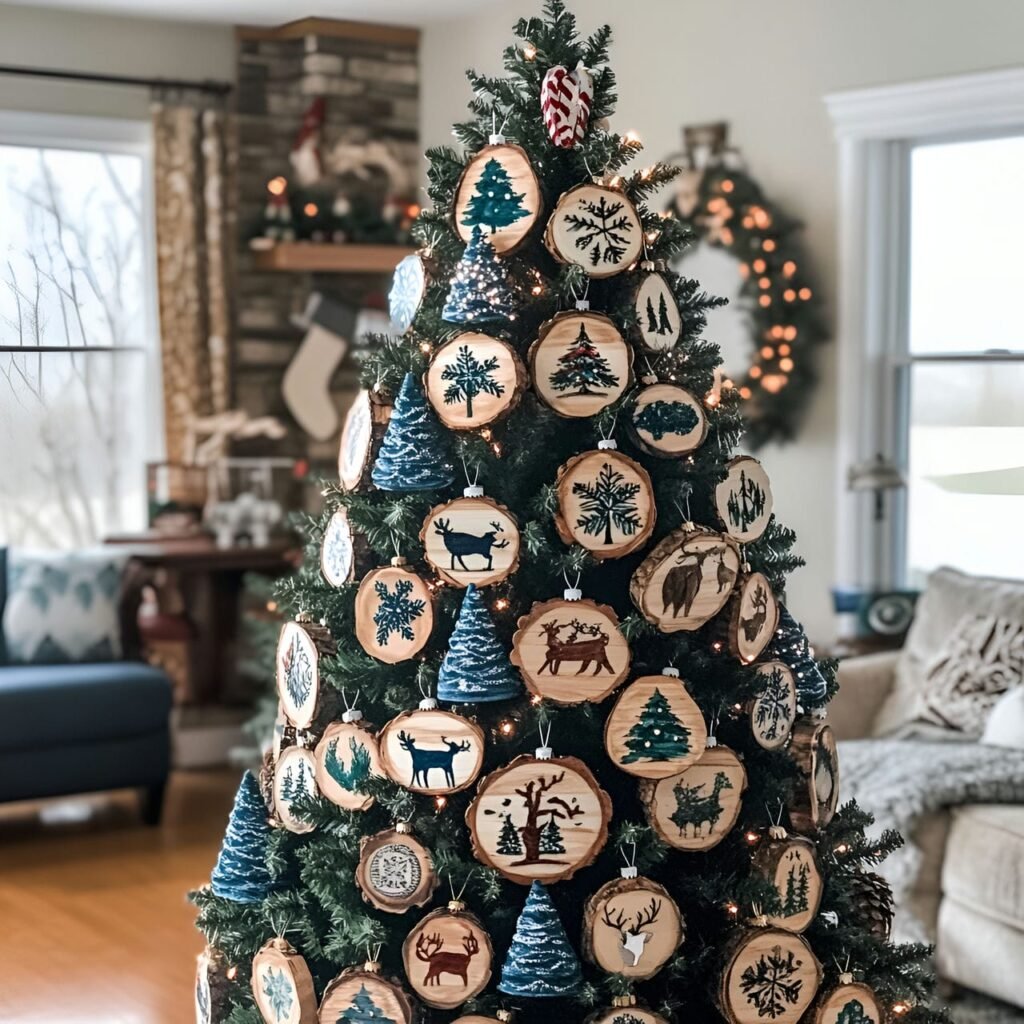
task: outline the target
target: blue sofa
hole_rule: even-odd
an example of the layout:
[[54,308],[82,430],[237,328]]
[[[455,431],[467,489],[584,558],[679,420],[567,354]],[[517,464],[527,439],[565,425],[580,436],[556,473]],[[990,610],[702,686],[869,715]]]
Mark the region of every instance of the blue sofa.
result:
[[[143,662],[137,622],[140,588],[132,584],[133,566],[126,570],[119,613],[124,661],[60,664],[9,664],[0,634],[0,803],[131,787],[140,790],[142,818],[147,824],[158,825],[171,761],[170,718],[173,686],[164,672]],[[6,552],[0,548],[0,621],[7,596]]]

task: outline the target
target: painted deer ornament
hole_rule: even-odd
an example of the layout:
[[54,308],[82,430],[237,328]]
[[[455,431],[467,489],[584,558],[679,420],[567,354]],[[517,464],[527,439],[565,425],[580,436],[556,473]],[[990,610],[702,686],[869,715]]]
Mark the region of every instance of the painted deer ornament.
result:
[[450,974],[460,979],[464,987],[468,985],[468,973],[471,960],[479,953],[480,947],[479,942],[473,933],[469,932],[463,936],[463,951],[445,950],[443,937],[438,933],[430,934],[424,933],[418,936],[415,949],[416,957],[428,965],[423,982],[425,986],[438,986],[442,984],[442,975]]
[[635,914],[628,917],[619,909],[613,917],[610,905],[603,909],[603,920],[606,925],[619,932],[620,940],[619,951],[624,965],[628,967],[637,967],[642,957],[647,943],[653,936],[653,931],[645,930],[646,926],[654,923],[658,918],[663,903],[653,896],[649,905]]

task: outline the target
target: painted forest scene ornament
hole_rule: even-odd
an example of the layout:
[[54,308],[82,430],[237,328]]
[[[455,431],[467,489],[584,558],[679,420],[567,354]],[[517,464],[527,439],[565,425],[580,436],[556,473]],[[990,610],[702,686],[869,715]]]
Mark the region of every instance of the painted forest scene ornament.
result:
[[589,120],[594,94],[594,85],[591,73],[580,60],[572,71],[560,64],[549,68],[542,81],[540,98],[541,110],[545,125],[552,144],[560,148],[571,149],[583,140]]
[[389,665],[413,658],[429,640],[434,624],[433,595],[421,577],[406,566],[405,559],[396,556],[389,565],[371,571],[362,580],[356,594],[354,608],[356,637],[366,653]]
[[414,253],[404,257],[398,264],[395,270],[388,298],[390,319],[395,331],[400,334],[405,334],[412,325],[425,297],[430,280],[426,259],[423,253]]
[[515,319],[516,301],[514,292],[508,280],[507,270],[481,226],[476,225],[450,285],[442,316],[449,323],[468,324],[501,322]]
[[425,551],[426,560],[446,582],[458,587],[466,587],[471,583],[480,588],[499,582],[515,572],[519,562],[520,538],[517,520],[506,507],[483,495],[481,487],[465,488],[464,496],[434,507],[425,517],[420,535]]
[[732,601],[732,611],[728,637],[730,652],[745,664],[750,664],[757,660],[774,635],[779,620],[779,606],[767,577],[760,572],[744,573],[738,581]]
[[663,273],[655,271],[653,262],[640,265],[644,272],[634,295],[634,310],[636,318],[636,335],[644,346],[651,351],[660,352],[673,348],[681,337],[682,321],[676,298],[668,281]]
[[727,535],[741,543],[748,543],[759,538],[767,526],[772,514],[773,502],[771,487],[766,473],[758,460],[748,456],[738,456],[727,464],[727,476],[716,486],[715,499],[717,512]]
[[636,208],[624,192],[604,184],[590,183],[576,186],[561,196],[548,222],[544,238],[548,250],[559,262],[581,266],[591,278],[608,278],[629,269],[640,257],[644,242],[643,230]]
[[782,828],[773,827],[753,858],[752,870],[768,880],[777,890],[780,907],[779,912],[765,915],[771,926],[794,932],[804,932],[817,915],[824,887],[816,856],[814,844],[802,837],[786,835]]
[[348,493],[368,486],[370,473],[378,442],[382,439],[391,414],[390,406],[374,398],[369,390],[363,389],[358,392],[346,413],[340,437],[338,465],[340,486]]
[[294,808],[295,801],[305,801],[319,796],[316,780],[316,760],[312,751],[299,746],[292,746],[283,751],[275,766],[273,791],[274,799],[274,809],[277,820],[289,831],[300,834],[312,831],[316,827]]
[[304,958],[283,938],[275,938],[266,943],[253,958],[251,984],[257,1008],[265,1024],[318,1024],[317,1006],[313,980]]
[[276,651],[276,678],[279,700],[289,722],[298,728],[308,728],[315,715],[319,697],[319,660],[321,655],[332,655],[336,648],[328,630],[301,615],[296,621],[285,623],[281,630]]
[[355,873],[355,879],[365,901],[385,913],[402,914],[411,908],[425,905],[432,897],[439,883],[428,848],[414,836],[411,826],[400,822],[393,828],[362,838],[360,845],[360,857]]
[[762,685],[761,690],[750,704],[750,723],[752,734],[759,745],[768,750],[779,750],[787,744],[797,713],[798,701],[794,677],[788,666],[779,661],[769,661],[756,666],[756,671]]
[[369,809],[374,803],[373,796],[363,791],[370,778],[381,778],[384,774],[380,764],[376,737],[362,721],[360,712],[351,710],[345,713],[345,720],[333,723],[326,728],[315,750],[317,787],[322,796],[344,810],[361,811]]
[[792,792],[789,814],[793,828],[802,833],[811,833],[828,825],[837,810],[839,792],[839,774],[838,753],[834,734],[830,726],[814,718],[802,718],[793,727],[789,753],[796,764],[801,776]]
[[354,568],[355,562],[353,533],[346,510],[341,507],[333,513],[324,534],[321,549],[321,571],[328,583],[335,587],[343,586],[354,578]]
[[361,967],[347,968],[326,986],[319,1010],[319,1024],[407,1024],[412,1024],[415,1019],[415,1007],[411,998],[397,980],[384,978],[379,963],[369,961]]
[[653,383],[644,387],[637,396],[627,422],[632,437],[641,449],[649,454],[664,458],[680,458],[697,449],[704,442],[707,432],[707,420],[702,403],[686,390],[673,384]]
[[265,862],[270,833],[269,816],[258,781],[251,771],[245,771],[237,792],[224,839],[211,878],[211,890],[219,897],[246,904],[260,903],[272,892],[275,886]]
[[886,1018],[875,993],[868,985],[854,981],[851,974],[845,973],[840,976],[839,984],[820,999],[815,1013],[814,1024],[883,1024]]

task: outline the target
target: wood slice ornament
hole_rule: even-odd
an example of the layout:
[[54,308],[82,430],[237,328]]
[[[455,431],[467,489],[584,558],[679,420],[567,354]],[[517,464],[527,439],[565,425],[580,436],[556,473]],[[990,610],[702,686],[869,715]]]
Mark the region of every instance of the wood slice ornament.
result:
[[194,994],[195,1024],[213,1024],[226,1013],[228,1008],[227,994],[232,982],[225,976],[229,968],[222,953],[213,947],[208,946],[197,958]]
[[716,486],[715,501],[718,515],[725,529],[725,533],[740,543],[747,543],[755,540],[762,535],[771,517],[773,506],[773,499],[770,482],[766,473],[759,461],[749,456],[738,456],[727,463],[727,476]]
[[492,973],[493,951],[490,937],[477,917],[468,911],[464,902],[452,899],[448,905],[425,916],[408,934],[403,944],[403,961],[405,974],[410,986],[423,1002],[434,1008],[450,1010],[477,996],[487,985]]
[[276,684],[281,705],[289,722],[298,728],[309,728],[315,716],[319,698],[319,657],[335,654],[336,646],[327,627],[314,623],[308,615],[300,614],[295,621],[285,623],[280,632],[276,653]]
[[741,561],[738,547],[733,540],[706,528],[688,523],[669,534],[658,543],[635,571],[630,584],[630,597],[643,615],[665,633],[697,629],[719,612],[729,599],[737,578]]
[[757,851],[752,861],[752,870],[772,883],[778,893],[781,909],[779,913],[765,915],[771,926],[794,932],[804,932],[817,915],[823,891],[823,881],[817,862],[814,844],[804,838],[790,835],[780,826],[772,826],[766,839]]
[[353,811],[365,811],[374,804],[374,796],[361,791],[360,787],[373,777],[380,778],[384,775],[380,762],[376,736],[362,720],[362,714],[358,709],[352,708],[344,712],[342,721],[333,723],[326,728],[315,750],[317,786],[321,795],[343,809]]
[[554,257],[562,263],[579,265],[592,278],[606,278],[618,274],[631,267],[640,257],[643,247],[643,228],[635,206],[622,190],[597,182],[575,186],[560,197],[548,222],[544,237],[545,245]]
[[534,389],[539,398],[559,415],[569,418],[590,417],[617,401],[631,384],[633,352],[612,320],[604,314],[589,311],[589,302],[577,301],[576,310],[559,313],[540,327],[538,337],[529,350],[528,360]]
[[644,546],[653,531],[657,512],[651,480],[645,469],[633,460],[619,452],[613,439],[599,441],[597,450],[575,456],[560,468],[556,481],[557,512],[554,524],[566,544],[578,543],[598,559],[621,558]]
[[321,546],[321,571],[324,577],[331,586],[340,587],[353,580],[355,573],[355,546],[353,532],[345,508],[339,508],[332,515],[325,530]]
[[434,625],[433,595],[422,578],[408,567],[404,558],[395,556],[390,565],[373,570],[362,579],[355,598],[355,635],[364,650],[373,657],[388,664],[394,664],[414,657],[428,641]]
[[757,665],[756,670],[763,688],[750,704],[750,723],[752,734],[759,745],[768,750],[782,749],[788,741],[797,715],[798,698],[795,678],[791,669],[783,662],[774,660]]
[[839,984],[820,998],[815,1015],[814,1024],[883,1024],[885,1016],[875,992],[866,984],[855,982],[852,974],[845,972],[839,976]]
[[637,1004],[636,997],[632,995],[614,996],[612,1007],[600,1010],[586,1018],[585,1024],[667,1024],[665,1018],[658,1014]]
[[691,851],[703,851],[715,847],[734,826],[740,811],[742,796],[747,784],[746,771],[736,754],[729,748],[718,745],[709,736],[705,751],[697,762],[681,773],[657,780],[644,780],[640,783],[639,794],[651,825],[665,842],[676,849]]
[[672,384],[657,382],[657,378],[645,378],[645,386],[635,400],[627,423],[632,438],[639,447],[649,454],[664,458],[680,458],[695,450],[704,442],[707,432],[707,419],[701,402],[683,388]]
[[529,612],[518,620],[518,628],[513,638],[510,661],[518,667],[529,691],[542,699],[565,705],[602,701],[622,683],[628,674],[631,660],[629,645],[620,631],[618,618],[612,608],[583,598],[580,590],[567,587],[562,598],[534,604]]
[[772,638],[778,625],[780,610],[769,580],[761,572],[746,572],[739,578],[732,601],[732,607],[728,638],[729,648],[732,654],[745,664],[751,664],[760,656]]
[[262,947],[253,958],[251,984],[256,1005],[265,1024],[317,1024],[317,1004],[312,976],[303,957],[284,938],[273,938]]
[[363,838],[360,844],[360,857],[355,873],[355,879],[365,901],[380,910],[388,913],[401,914],[413,907],[423,906],[430,900],[439,883],[429,850],[414,835],[411,825],[400,821],[395,827]]
[[702,712],[690,696],[676,669],[664,668],[660,676],[643,676],[631,683],[619,696],[605,723],[604,742],[610,760],[622,771],[645,778],[656,779],[678,774],[697,761],[704,754],[707,732]]
[[370,474],[375,456],[382,440],[392,411],[392,406],[366,389],[361,389],[346,413],[340,437],[338,463],[339,479],[342,489],[348,492],[368,488],[370,484]]
[[319,1024],[356,1021],[378,1021],[382,1024],[412,1024],[415,1018],[415,1007],[411,998],[397,980],[385,978],[381,972],[381,963],[369,961],[360,967],[352,967],[343,971],[326,986],[319,1010]]
[[807,833],[826,827],[832,819],[838,804],[839,790],[839,771],[837,745],[831,727],[815,718],[802,718],[793,726],[790,753],[802,776],[794,788],[789,813],[791,823],[797,831]]
[[477,1014],[469,1014],[458,1017],[452,1024],[510,1024],[514,1019],[514,1014],[508,1010],[499,1010],[495,1016],[488,1016]]
[[473,430],[501,420],[509,414],[519,402],[527,384],[526,370],[514,349],[506,341],[478,332],[466,332],[438,347],[432,358],[424,379],[424,390],[439,419],[449,428],[457,430]]
[[506,507],[485,496],[481,486],[472,485],[465,488],[462,497],[434,507],[425,517],[420,534],[427,561],[446,582],[458,587],[465,587],[472,583],[479,588],[504,580],[516,570],[519,560],[520,538],[517,519]]
[[308,833],[315,828],[314,824],[298,814],[293,807],[294,801],[319,796],[316,780],[317,761],[312,751],[301,746],[292,746],[283,751],[275,766],[273,792],[274,813],[282,826],[294,833]]
[[659,352],[669,350],[677,344],[681,336],[682,320],[677,300],[664,273],[664,264],[657,264],[652,261],[642,261],[641,266],[642,275],[634,295],[634,310],[636,318],[635,335],[648,350]]
[[398,264],[393,275],[391,288],[388,297],[390,321],[397,333],[404,334],[410,329],[421,306],[432,277],[432,268],[425,253],[418,252],[406,256]]

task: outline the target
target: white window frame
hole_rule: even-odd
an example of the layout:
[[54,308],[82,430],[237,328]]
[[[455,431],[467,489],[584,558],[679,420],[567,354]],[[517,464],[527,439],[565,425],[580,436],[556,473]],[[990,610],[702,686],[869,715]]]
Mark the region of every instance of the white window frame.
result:
[[872,502],[846,489],[846,468],[867,461],[879,452],[905,466],[906,402],[908,327],[909,170],[911,149],[920,143],[981,138],[1024,132],[1024,67],[835,93],[825,97],[839,148],[838,360],[837,513],[836,571],[840,581],[894,587],[904,583],[906,506],[904,491],[886,495],[888,514],[882,531],[874,521]]

